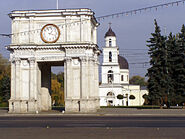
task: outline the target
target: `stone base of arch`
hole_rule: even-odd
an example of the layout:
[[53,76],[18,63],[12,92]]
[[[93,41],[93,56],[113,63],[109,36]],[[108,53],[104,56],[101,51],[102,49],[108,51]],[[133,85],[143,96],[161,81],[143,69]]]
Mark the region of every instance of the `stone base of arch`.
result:
[[65,102],[66,105],[65,110],[68,112],[75,112],[90,113],[97,112],[97,111],[100,107],[100,105],[99,98],[95,98],[93,99],[67,99]]
[[37,100],[11,100],[10,98],[9,103],[9,113],[34,113],[38,110],[37,108],[38,104],[37,106]]
[[[29,54],[33,50],[27,50],[27,48],[21,49],[25,46],[20,46],[18,50],[13,50],[15,51],[11,58],[11,97],[9,101],[9,113],[33,113],[43,111],[47,111],[51,110],[51,104],[52,106],[51,97],[51,65],[60,65],[64,66],[64,75],[65,83],[64,81],[65,104],[65,112],[96,112],[100,108],[99,99],[99,77],[98,68],[99,64],[98,59],[98,49],[93,45],[89,45],[84,47],[76,49],[70,48],[69,49],[65,47],[65,51],[62,47],[50,47],[50,50],[47,49],[47,46],[42,48],[43,49],[42,53],[40,50],[33,52],[36,54]],[[79,56],[79,51],[84,51],[83,55]],[[86,55],[86,51],[89,53],[90,50],[92,55]]]

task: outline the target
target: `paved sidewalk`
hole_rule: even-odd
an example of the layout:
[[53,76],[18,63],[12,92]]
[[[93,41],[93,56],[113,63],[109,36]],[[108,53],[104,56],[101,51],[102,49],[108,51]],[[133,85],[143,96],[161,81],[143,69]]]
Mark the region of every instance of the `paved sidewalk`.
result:
[[67,113],[54,110],[51,111],[41,112],[37,114],[36,113],[22,114],[9,114],[7,109],[4,109],[0,108],[0,116],[69,116],[79,116],[77,115],[86,116],[144,116],[142,115],[149,116],[185,116],[185,109],[145,109],[127,108],[102,108],[95,113]]
[[171,116],[169,115],[176,116],[185,116],[185,109],[140,109],[132,108],[134,109],[130,108],[103,108],[105,109],[100,109],[99,113],[109,115],[109,114],[124,115],[162,115]]

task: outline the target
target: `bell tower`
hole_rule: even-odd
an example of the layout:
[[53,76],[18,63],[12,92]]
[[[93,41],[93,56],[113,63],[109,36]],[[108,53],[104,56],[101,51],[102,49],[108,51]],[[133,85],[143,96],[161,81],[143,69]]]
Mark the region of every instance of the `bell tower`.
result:
[[116,36],[114,32],[113,32],[111,27],[111,23],[109,23],[109,29],[105,35],[106,48],[107,47],[116,47],[117,46],[116,41]]
[[105,35],[105,47],[103,49],[103,55],[102,72],[102,84],[119,83],[119,66],[118,61],[119,49],[116,42],[116,35],[113,31],[110,25],[109,28]]

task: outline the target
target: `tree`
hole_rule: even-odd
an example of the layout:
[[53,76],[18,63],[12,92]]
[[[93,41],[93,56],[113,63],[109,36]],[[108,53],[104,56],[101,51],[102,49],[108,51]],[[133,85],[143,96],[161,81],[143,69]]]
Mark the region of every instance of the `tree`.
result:
[[57,74],[57,80],[60,84],[61,83],[62,88],[64,88],[64,72],[61,72]]
[[167,93],[166,89],[167,81],[167,77],[166,64],[167,66],[166,57],[166,37],[162,36],[161,33],[160,27],[158,25],[156,19],[155,22],[155,32],[151,34],[152,36],[149,41],[146,41],[150,44],[146,45],[149,47],[149,51],[148,53],[150,56],[150,62],[151,68],[148,69],[148,71],[147,75],[149,79],[148,80],[148,85],[147,85],[149,92],[149,98],[151,103],[157,105],[162,105],[163,103],[164,98],[162,97],[165,96]]
[[61,87],[61,83],[60,83],[56,80],[52,79],[51,85],[52,83],[51,87],[52,95],[51,93],[52,100],[54,103],[54,105],[59,106],[60,105],[64,105],[64,92],[62,88]]
[[143,97],[145,101],[144,104],[145,105],[149,104],[150,103],[149,100],[149,96],[146,94],[145,94],[141,97]]
[[61,105],[64,106],[64,73],[62,72],[58,73],[59,74],[52,73],[51,78],[52,79],[51,88],[52,93],[51,96],[52,96],[52,100],[55,104],[57,106]]
[[124,96],[120,94],[117,96],[117,100],[118,99],[120,100],[124,98]]
[[134,95],[130,95],[129,98],[130,99],[134,100],[135,98],[135,96]]
[[152,38],[148,41],[149,45],[148,44],[149,50],[149,54],[151,59],[150,62],[151,68],[148,69],[147,77],[148,76],[149,78],[148,83],[149,95],[146,97],[148,101],[149,99],[150,104],[161,104],[166,103],[168,107],[170,104],[174,105],[178,104],[182,105],[185,101],[185,26],[183,25],[180,33],[178,33],[175,37],[171,32],[168,37],[168,38],[165,37],[160,34],[160,29],[155,19],[155,33],[152,33]]
[[174,62],[175,66],[174,70],[174,74],[175,88],[174,88],[176,91],[176,95],[180,97],[181,98],[179,102],[180,103],[184,103],[185,101],[185,27],[183,24],[181,31],[177,36],[178,36],[177,40],[177,44],[178,48],[177,46],[176,51],[174,58]]
[[61,83],[62,88],[64,88],[64,72],[59,72],[58,74],[52,73],[51,78],[52,79],[56,80],[60,83]]
[[10,97],[10,65],[7,59],[3,58],[1,54],[0,55],[0,102],[1,104],[4,103],[7,105],[8,103],[8,101]]
[[176,75],[175,74],[174,72],[176,68],[176,67],[175,63],[176,64],[175,60],[176,58],[175,59],[177,52],[178,54],[178,48],[179,50],[177,43],[177,39],[171,32],[168,37],[168,39],[166,43],[167,53],[167,66],[168,78],[167,82],[168,80],[167,91],[168,91],[167,100],[170,104],[174,105],[178,103],[177,102],[175,91],[175,80],[174,80]]
[[146,79],[140,76],[134,76],[130,79],[129,83],[130,81],[130,84],[136,85],[145,86],[147,85],[147,82],[144,80]]
[[0,81],[0,90],[1,96],[0,94],[1,98],[1,101],[4,102],[8,102],[8,101],[10,97],[10,79],[9,75],[4,75],[2,79]]

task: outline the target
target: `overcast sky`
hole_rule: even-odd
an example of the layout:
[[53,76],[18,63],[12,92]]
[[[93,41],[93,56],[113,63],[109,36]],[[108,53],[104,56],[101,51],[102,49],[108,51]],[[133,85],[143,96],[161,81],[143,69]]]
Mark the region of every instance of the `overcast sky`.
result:
[[[184,17],[185,9],[185,5],[181,4],[177,6],[160,8],[156,11],[157,10],[149,10],[140,14],[136,14],[125,16],[110,18],[105,19],[100,21],[100,25],[98,29],[98,44],[101,49],[104,44],[104,35],[108,29],[108,23],[111,22],[113,31],[117,34],[117,42],[120,49],[120,54],[126,58],[130,64],[130,72],[131,76],[135,75],[139,75],[144,76],[149,65],[133,64],[134,63],[140,63],[149,61],[147,54],[146,40],[150,39],[151,34],[154,30],[154,19],[157,19],[158,23],[161,27],[162,33],[167,35],[171,32],[176,33],[180,31],[181,27],[185,22],[185,15]],[[72,8],[88,8],[92,9],[95,13],[96,17],[109,14],[122,12],[124,11],[146,7],[165,3],[170,2],[177,1],[175,0],[59,0],[59,9]],[[7,14],[13,10],[48,9],[56,9],[56,0],[0,0],[0,33],[11,33],[11,21]],[[4,57],[9,58],[9,52],[3,46],[10,44],[10,38],[0,37],[0,52]],[[129,50],[134,49],[136,50]]]

